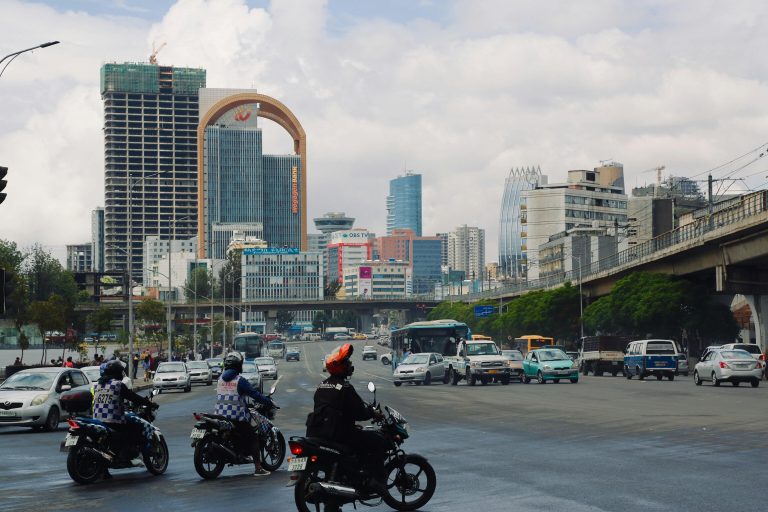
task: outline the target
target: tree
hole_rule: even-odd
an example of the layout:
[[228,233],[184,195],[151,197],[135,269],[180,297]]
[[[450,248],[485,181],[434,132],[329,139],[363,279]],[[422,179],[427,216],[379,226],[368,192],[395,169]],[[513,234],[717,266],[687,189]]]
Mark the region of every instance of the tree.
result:
[[77,301],[77,286],[72,273],[64,269],[58,260],[40,246],[36,244],[25,261],[25,272],[27,276],[31,299],[37,301],[44,301],[54,294],[58,295],[67,306],[74,307]]
[[37,325],[43,341],[43,351],[41,357],[41,365],[45,361],[47,349],[46,344],[46,333],[53,331],[62,331],[66,329],[66,306],[62,298],[56,295],[52,295],[48,300],[42,301],[35,301],[30,304],[29,311],[29,320]]
[[202,300],[204,301],[211,300],[211,292],[213,288],[211,277],[205,268],[196,268],[191,273],[185,284],[185,295],[188,301],[194,301],[196,297],[198,301]]
[[219,295],[229,297],[241,297],[240,286],[242,251],[236,250],[230,252],[227,256],[227,261],[222,267],[219,272]]
[[102,333],[110,331],[113,318],[113,313],[111,309],[105,306],[101,306],[88,316],[88,322],[97,334],[94,346],[94,351],[98,351],[98,347]]
[[136,316],[145,323],[154,324],[162,324],[166,314],[166,309],[162,302],[152,299],[147,299],[141,301],[136,307]]
[[294,316],[293,312],[280,310],[277,314],[275,329],[278,333],[283,333],[287,331],[293,324]]
[[326,282],[324,289],[324,297],[335,297],[341,287],[341,284],[338,280],[334,279],[333,280]]

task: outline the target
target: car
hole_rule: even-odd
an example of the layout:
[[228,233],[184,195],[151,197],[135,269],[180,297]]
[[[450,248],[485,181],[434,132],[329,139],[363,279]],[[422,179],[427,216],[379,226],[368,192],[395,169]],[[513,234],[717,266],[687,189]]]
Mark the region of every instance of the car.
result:
[[286,362],[287,361],[300,361],[300,352],[298,348],[292,347],[287,349],[285,357]]
[[562,379],[569,379],[571,383],[578,383],[579,377],[578,368],[566,353],[559,349],[548,349],[538,349],[528,352],[523,362],[523,371],[522,382],[527,384],[535,377],[540,384],[543,384],[550,380],[557,383]]
[[207,385],[212,385],[213,379],[211,369],[206,361],[191,361],[186,364],[189,370],[190,376],[190,381],[193,383],[203,383]]
[[242,370],[240,375],[244,378],[250,383],[252,387],[259,390],[263,390],[263,381],[260,373],[258,368],[256,364],[252,362],[244,362],[242,366]]
[[7,426],[24,426],[51,431],[57,429],[62,416],[61,411],[60,394],[75,387],[89,385],[89,378],[79,369],[56,367],[46,367],[22,370],[11,375],[0,385],[0,425]]
[[191,391],[191,382],[189,369],[185,363],[181,362],[161,362],[158,366],[153,379],[153,389],[157,389],[160,394],[163,390],[174,389],[181,389],[185,392]]
[[688,355],[682,352],[678,354],[678,373],[687,377],[689,374],[689,368]]
[[517,379],[522,381],[522,377],[523,373],[522,369],[524,357],[521,351],[517,350],[502,350],[501,355],[506,359],[507,365],[510,369],[510,378]]
[[344,333],[338,333],[334,335],[333,339],[334,341],[345,340],[350,340],[353,338],[349,335]]
[[379,337],[377,341],[377,344],[383,346],[389,346],[390,342],[390,341],[389,337]]
[[380,356],[380,360],[383,365],[390,365],[392,361],[392,353],[390,352],[388,353],[383,354]]
[[223,370],[223,358],[208,358],[206,360],[211,370],[212,378],[217,379],[219,378]]
[[267,356],[262,357],[258,357],[253,360],[253,363],[257,365],[259,372],[263,378],[277,379],[278,375],[277,365],[274,358]]
[[353,340],[367,340],[368,338],[368,336],[366,334],[362,333],[355,333],[352,337]]
[[378,358],[378,354],[376,350],[373,346],[367,345],[369,346],[364,346],[362,352],[362,356],[361,356],[363,361],[370,359],[377,360]]
[[[100,377],[100,366],[87,366],[79,369],[88,376],[89,382],[96,382]],[[132,380],[127,375],[122,378],[123,384],[129,389],[133,389]]]
[[579,352],[575,351],[566,351],[566,355],[571,358],[572,361],[576,362],[579,357]]
[[722,349],[735,350],[743,350],[749,352],[752,356],[755,359],[763,362],[764,367],[766,363],[766,357],[760,350],[759,346],[755,344],[739,343],[729,343],[721,346]]
[[412,382],[419,386],[421,384],[428,385],[433,381],[439,380],[446,384],[449,382],[449,374],[442,356],[437,353],[419,353],[417,354],[411,354],[402,361],[393,372],[393,382],[395,386],[399,386],[405,382]]
[[695,365],[693,378],[696,385],[701,385],[704,380],[711,381],[713,385],[717,387],[723,382],[731,382],[732,386],[737,386],[742,382],[749,382],[754,387],[758,387],[764,370],[764,366],[761,360],[755,360],[751,353],[742,350],[719,349],[710,351],[704,358]]

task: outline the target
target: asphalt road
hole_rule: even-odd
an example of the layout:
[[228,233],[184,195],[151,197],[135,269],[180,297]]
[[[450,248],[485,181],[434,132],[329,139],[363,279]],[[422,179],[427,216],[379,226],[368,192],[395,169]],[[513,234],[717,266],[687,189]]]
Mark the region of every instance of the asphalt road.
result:
[[[758,388],[695,386],[691,379],[630,381],[620,377],[582,377],[579,383],[490,385],[470,387],[464,384],[392,387],[388,368],[375,361],[362,362],[359,358],[363,342],[357,342],[354,383],[364,398],[371,398],[364,385],[371,379],[378,386],[377,399],[401,412],[410,422],[412,435],[404,449],[427,456],[438,475],[438,491],[423,511],[466,510],[480,506],[485,511],[654,511],[765,510],[768,499],[763,489],[766,479],[768,381]],[[157,478],[142,469],[113,470],[114,479],[84,487],[71,482],[66,472],[64,455],[57,451],[66,426],[53,433],[36,433],[23,429],[0,427],[0,510],[163,510],[294,511],[292,489],[284,487],[289,477],[284,468],[266,478],[253,478],[251,465],[226,468],[219,480],[203,482],[194,471],[188,435],[194,422],[191,412],[213,410],[214,387],[195,387],[191,393],[167,392],[157,397],[160,407],[157,423],[169,441],[171,460],[167,473]],[[282,377],[275,399],[282,408],[275,422],[287,437],[303,434],[306,415],[310,410],[315,385],[323,378],[320,359],[338,343],[320,342],[302,344],[302,361],[278,364]]]

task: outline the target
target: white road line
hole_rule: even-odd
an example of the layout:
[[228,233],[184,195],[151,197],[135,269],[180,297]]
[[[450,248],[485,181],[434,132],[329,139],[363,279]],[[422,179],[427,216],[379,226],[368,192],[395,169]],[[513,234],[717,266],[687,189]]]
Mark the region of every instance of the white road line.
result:
[[368,372],[363,371],[359,373],[361,373],[365,375],[371,376],[371,377],[387,381],[388,382],[393,382],[393,380],[388,378],[379,376]]

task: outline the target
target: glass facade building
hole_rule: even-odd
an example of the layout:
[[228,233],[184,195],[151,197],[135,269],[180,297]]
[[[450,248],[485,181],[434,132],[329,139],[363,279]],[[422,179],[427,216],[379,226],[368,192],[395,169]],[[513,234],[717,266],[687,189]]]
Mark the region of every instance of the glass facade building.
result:
[[523,230],[521,219],[524,215],[525,201],[523,192],[534,188],[541,175],[540,167],[512,168],[505,182],[501,206],[499,226],[499,271],[503,277],[514,278],[525,275],[527,263],[527,250],[525,243],[526,234]]
[[387,214],[387,235],[391,235],[394,229],[403,228],[413,230],[416,236],[422,236],[422,176],[409,171],[404,176],[400,176],[390,181],[390,190],[386,200]]

